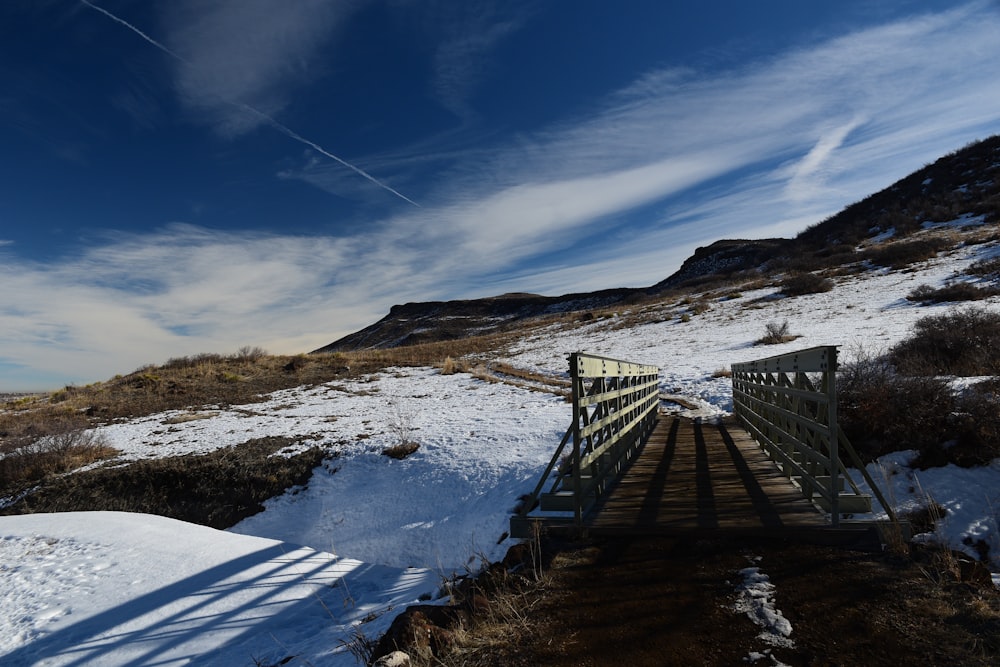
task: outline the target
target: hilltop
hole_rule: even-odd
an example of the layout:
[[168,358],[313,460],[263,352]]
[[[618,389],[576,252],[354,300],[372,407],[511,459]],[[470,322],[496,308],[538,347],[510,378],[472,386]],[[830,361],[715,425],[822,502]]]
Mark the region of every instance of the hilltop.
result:
[[396,347],[508,331],[553,315],[584,314],[594,310],[624,306],[695,290],[709,290],[734,282],[776,278],[790,273],[813,272],[832,275],[847,270],[884,267],[899,269],[966,241],[959,237],[948,238],[928,233],[927,226],[966,218],[990,225],[1000,222],[1000,136],[994,136],[949,154],[789,239],[721,240],[697,249],[674,274],[645,289],[607,289],[596,292],[549,297],[531,294],[517,294],[479,299],[394,305],[384,319],[318,349],[316,353]]

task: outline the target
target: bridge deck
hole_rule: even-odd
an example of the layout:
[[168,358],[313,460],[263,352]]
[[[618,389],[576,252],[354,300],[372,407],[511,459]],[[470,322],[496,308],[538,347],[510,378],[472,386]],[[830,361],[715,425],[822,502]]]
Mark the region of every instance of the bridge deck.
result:
[[783,535],[827,529],[827,520],[782,473],[741,427],[732,420],[725,420],[720,424],[703,423],[662,414],[653,434],[622,477],[589,514],[586,521],[591,534],[659,534],[705,532],[726,532]]

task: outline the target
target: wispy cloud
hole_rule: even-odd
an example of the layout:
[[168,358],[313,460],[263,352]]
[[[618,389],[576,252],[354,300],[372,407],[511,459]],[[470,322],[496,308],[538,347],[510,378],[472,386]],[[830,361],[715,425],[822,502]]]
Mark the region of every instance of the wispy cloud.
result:
[[207,350],[227,351],[244,344],[261,345],[277,353],[315,349],[377,315],[383,306],[365,300],[377,292],[358,292],[353,257],[359,250],[357,241],[269,235],[220,233],[187,225],[173,225],[154,234],[111,238],[58,265],[17,262],[0,262],[0,279],[6,287],[0,306],[0,340],[4,340],[2,361],[14,361],[81,380],[91,380],[115,372],[127,372],[143,364]]
[[[1000,15],[992,4],[976,3],[955,10],[865,30],[722,72],[653,70],[588,113],[505,145],[490,145],[490,157],[448,154],[454,165],[427,198],[440,204],[358,226],[352,235],[340,238],[223,233],[178,224],[155,233],[107,240],[56,266],[1,262],[0,337],[4,360],[93,379],[164,357],[256,344],[280,353],[311,349],[378,319],[393,302],[474,296],[516,290],[551,293],[627,285],[651,285],[673,272],[694,247],[720,238],[790,235],[951,150],[1000,130]],[[247,74],[247,90],[270,90]]]
[[[654,235],[693,220],[702,234],[692,244],[726,235],[751,236],[793,233],[970,140],[1000,131],[1000,74],[993,64],[1000,59],[1000,15],[991,4],[977,3],[946,12],[861,31],[804,49],[718,73],[670,70],[650,71],[590,116],[569,121],[498,151],[493,161],[443,185],[455,203],[437,213],[429,231],[440,230],[471,264],[492,266],[491,257],[504,257],[509,267],[602,230],[601,253],[610,251],[606,232],[638,206],[659,205],[662,213],[643,215],[649,222],[631,233]],[[598,286],[612,275],[591,270],[586,248],[579,248],[577,285]],[[651,255],[646,262],[650,284],[665,276],[664,264]],[[724,191],[713,189],[724,176],[728,184]],[[526,276],[523,289],[537,289]],[[668,245],[672,232],[660,234]]]
[[[198,83],[194,87],[198,94],[195,105],[227,110],[230,121],[238,119],[242,126],[251,118],[251,126],[264,123],[293,140],[306,146],[410,204],[419,207],[414,201],[360,168],[325,149],[317,143],[304,137],[276,119],[272,114],[261,110],[262,103],[251,104],[248,99],[257,95],[270,70],[280,74],[283,57],[298,55],[303,45],[293,39],[291,53],[265,49],[263,54],[273,60],[267,60],[271,67],[251,78],[253,82],[224,80],[217,77],[219,61],[227,64],[224,73],[229,74],[231,59],[242,56],[241,52],[224,54],[221,58],[204,56],[198,53],[199,49],[190,46],[186,49],[195,51],[194,59],[180,54],[115,14],[86,0],[80,0],[84,5],[100,13],[136,34],[151,45],[170,56],[178,63],[182,81],[194,80]],[[221,0],[208,15],[198,15],[199,23],[209,23],[209,32],[213,37],[208,43],[215,49],[226,40],[218,37],[230,38],[229,32],[246,29],[244,10],[249,6]],[[297,20],[271,22],[263,19],[262,24],[278,30],[283,38],[289,26],[302,27]],[[294,14],[269,4],[266,9],[283,20]],[[242,40],[229,43],[242,46],[252,35],[242,34]],[[196,46],[203,46],[207,43],[200,36],[194,40]],[[205,4],[198,4],[199,9],[205,9]],[[271,32],[265,31],[265,36],[271,36]],[[272,81],[268,87],[277,84]],[[298,5],[299,10],[306,5]]]
[[481,0],[477,2],[441,3],[437,8],[445,15],[436,27],[444,34],[437,48],[434,59],[434,77],[432,83],[434,91],[444,106],[465,121],[475,115],[467,99],[487,74],[490,66],[489,54],[501,40],[521,27],[527,18],[527,11],[520,3],[488,1]]
[[170,49],[190,65],[176,69],[176,87],[183,100],[218,130],[229,135],[244,133],[267,121],[263,118],[243,112],[228,102],[243,103],[269,116],[275,116],[288,105],[296,88],[315,79],[326,67],[317,59],[322,46],[333,38],[341,24],[360,6],[360,2],[330,2],[326,0],[298,0],[294,2],[276,3],[269,0],[184,0],[166,4],[163,18],[167,33],[164,40]]

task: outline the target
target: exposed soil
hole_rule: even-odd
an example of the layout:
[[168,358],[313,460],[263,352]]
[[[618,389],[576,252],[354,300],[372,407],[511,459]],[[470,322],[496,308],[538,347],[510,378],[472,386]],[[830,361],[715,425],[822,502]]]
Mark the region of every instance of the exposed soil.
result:
[[[1000,665],[1000,593],[990,584],[988,574],[974,567],[962,577],[953,556],[932,550],[901,558],[829,547],[767,541],[750,541],[720,538],[692,539],[637,538],[576,545],[557,553],[537,593],[539,598],[528,608],[505,646],[495,647],[488,659],[471,664],[571,666],[766,665]],[[741,570],[754,564],[775,584],[775,605],[792,624],[792,646],[773,646],[760,638],[761,628],[734,608]]]

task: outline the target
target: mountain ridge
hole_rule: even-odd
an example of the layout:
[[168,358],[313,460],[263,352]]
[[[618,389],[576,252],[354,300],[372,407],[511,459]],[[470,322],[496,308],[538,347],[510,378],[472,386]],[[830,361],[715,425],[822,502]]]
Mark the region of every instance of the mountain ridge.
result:
[[392,306],[388,314],[377,322],[312,351],[317,353],[397,347],[504,331],[529,319],[576,313],[585,318],[590,311],[635,303],[682,288],[705,287],[739,278],[752,279],[783,274],[819,271],[861,263],[880,263],[873,250],[918,236],[926,223],[951,221],[966,216],[982,217],[986,223],[1000,223],[1000,135],[994,135],[948,154],[828,218],[806,228],[794,238],[721,239],[695,250],[672,275],[647,288],[616,288],[554,296],[515,292],[486,298],[406,303]]

